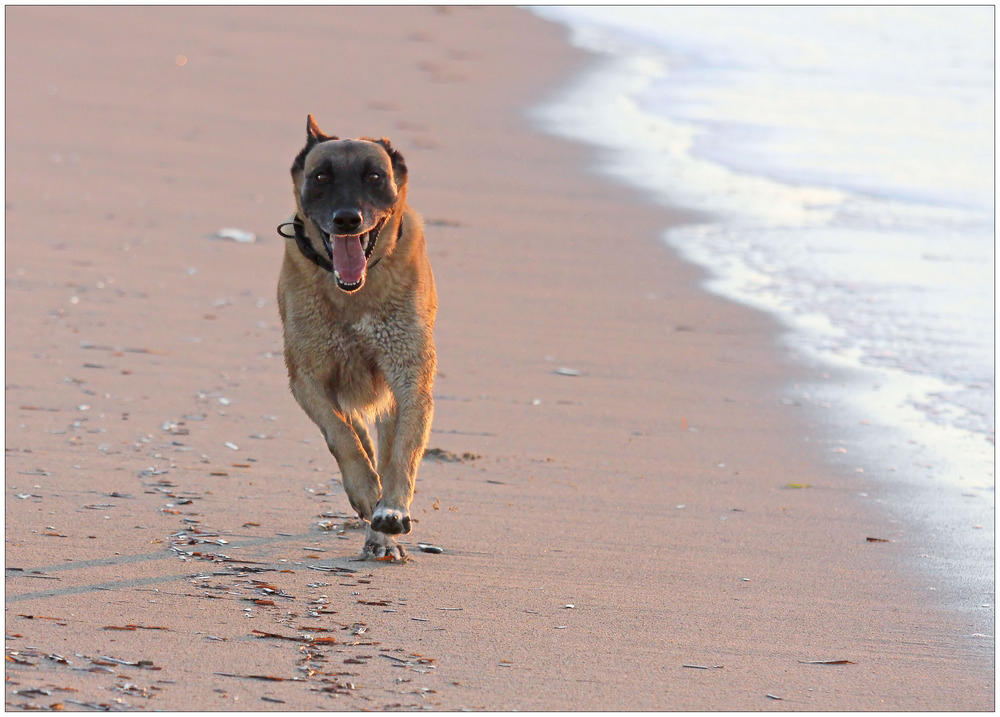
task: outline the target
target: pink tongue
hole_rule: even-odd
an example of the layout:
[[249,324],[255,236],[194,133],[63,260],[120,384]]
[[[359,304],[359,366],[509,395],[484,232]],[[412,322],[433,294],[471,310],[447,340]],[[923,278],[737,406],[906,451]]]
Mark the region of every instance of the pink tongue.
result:
[[361,243],[361,236],[341,236],[335,235],[331,237],[333,246],[333,264],[342,281],[347,284],[356,284],[363,278],[366,266],[366,258]]

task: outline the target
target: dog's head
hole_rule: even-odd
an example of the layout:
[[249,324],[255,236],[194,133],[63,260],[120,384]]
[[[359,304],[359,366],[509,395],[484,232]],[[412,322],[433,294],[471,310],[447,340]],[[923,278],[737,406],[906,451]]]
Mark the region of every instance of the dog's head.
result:
[[401,213],[405,205],[407,170],[402,155],[392,148],[388,140],[364,138],[343,140],[324,134],[310,114],[307,121],[307,142],[296,157],[291,170],[298,209],[302,218],[316,227],[331,259],[338,287],[347,292],[357,291],[364,284],[368,264],[384,225],[395,215]]

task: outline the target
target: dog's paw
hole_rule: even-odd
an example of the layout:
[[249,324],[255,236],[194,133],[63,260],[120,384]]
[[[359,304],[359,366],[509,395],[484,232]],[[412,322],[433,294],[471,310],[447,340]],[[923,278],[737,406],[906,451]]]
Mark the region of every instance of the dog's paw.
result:
[[368,521],[372,520],[374,511],[381,496],[381,488],[377,479],[373,480],[343,480],[343,485],[349,501],[352,507],[362,519]]
[[370,520],[372,516],[372,510],[371,503],[359,501],[349,496],[349,501],[351,506],[362,520]]
[[367,560],[401,562],[406,562],[407,556],[405,549],[394,540],[391,536],[374,530],[369,525],[361,558]]
[[380,504],[375,507],[370,523],[373,530],[378,532],[392,535],[409,533],[411,529],[411,519],[407,511],[389,508]]

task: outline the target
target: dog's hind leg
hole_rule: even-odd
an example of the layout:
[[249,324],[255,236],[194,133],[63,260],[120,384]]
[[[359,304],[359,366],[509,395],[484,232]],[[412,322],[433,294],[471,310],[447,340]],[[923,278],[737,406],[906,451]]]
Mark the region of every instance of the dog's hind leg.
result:
[[379,531],[368,525],[364,547],[361,557],[365,559],[384,560],[405,560],[407,556],[405,549],[397,543],[393,536]]

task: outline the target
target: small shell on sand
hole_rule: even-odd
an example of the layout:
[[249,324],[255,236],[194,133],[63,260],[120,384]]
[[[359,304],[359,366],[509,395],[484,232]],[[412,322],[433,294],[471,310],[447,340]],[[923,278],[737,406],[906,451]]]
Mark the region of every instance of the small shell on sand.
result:
[[258,240],[255,234],[251,232],[235,228],[223,228],[208,236],[209,238],[227,240],[231,240],[240,243],[254,243]]

